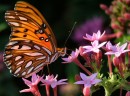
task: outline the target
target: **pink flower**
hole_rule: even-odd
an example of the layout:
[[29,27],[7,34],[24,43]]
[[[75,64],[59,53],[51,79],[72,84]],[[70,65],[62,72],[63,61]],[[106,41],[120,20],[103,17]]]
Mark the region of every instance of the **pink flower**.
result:
[[109,55],[113,55],[113,54],[117,57],[118,57],[122,54],[127,52],[130,51],[130,50],[125,50],[125,49],[127,45],[127,43],[126,43],[121,46],[118,46],[121,44],[119,43],[115,46],[110,45],[108,46],[112,49],[104,54]]
[[102,35],[101,32],[100,33],[99,29],[97,33],[93,33],[93,35],[92,36],[86,33],[86,37],[83,37],[83,38],[92,42],[93,41],[98,40],[103,37],[103,36],[105,33],[104,31]]
[[57,87],[57,85],[68,84],[64,81],[67,81],[67,79],[62,79],[58,81],[57,79],[58,75],[57,74],[54,78],[54,75],[50,75],[46,76],[46,78],[41,80],[41,81],[43,84],[41,85],[49,85],[53,88]]
[[62,79],[58,81],[57,79],[58,75],[57,74],[54,78],[54,75],[49,75],[47,76],[46,77],[46,78],[41,80],[41,81],[43,84],[41,85],[45,85],[46,89],[47,96],[50,96],[50,86],[53,88],[54,96],[57,96],[57,85],[68,84],[64,81],[67,81],[67,79]]
[[32,76],[31,81],[28,80],[24,78],[22,78],[24,82],[28,87],[29,85],[29,89],[24,89],[20,91],[20,93],[25,92],[32,92],[34,96],[41,96],[41,95],[38,89],[38,86],[37,86],[39,82],[40,82],[43,77],[44,76],[41,77],[37,75],[34,73]]
[[69,54],[71,55],[67,57],[69,58],[62,58],[65,62],[62,63],[70,63],[74,61],[78,56],[79,54],[79,50],[77,48],[75,52],[73,50],[71,54]]
[[130,91],[128,91],[125,96],[130,96]]
[[91,52],[92,51],[96,53],[99,53],[100,50],[98,49],[101,47],[104,45],[105,45],[106,42],[104,42],[100,44],[99,45],[99,41],[95,40],[94,42],[91,42],[92,46],[87,45],[89,46],[83,46],[84,49],[86,49],[83,53]]
[[120,43],[113,45],[112,45],[110,41],[108,41],[105,48],[106,48],[106,51],[109,51],[116,50],[117,47],[119,47]]
[[62,63],[69,63],[74,62],[76,64],[88,74],[91,74],[91,72],[84,67],[80,62],[77,57],[78,57],[79,53],[79,50],[77,48],[75,52],[73,50],[71,54],[69,54],[71,55],[67,57],[69,58],[62,58],[65,62]]
[[84,87],[91,87],[91,86],[100,82],[101,82],[101,80],[96,78],[97,74],[98,73],[95,73],[89,76],[87,76],[83,73],[80,73],[80,76],[82,80],[75,82],[75,84],[84,84]]

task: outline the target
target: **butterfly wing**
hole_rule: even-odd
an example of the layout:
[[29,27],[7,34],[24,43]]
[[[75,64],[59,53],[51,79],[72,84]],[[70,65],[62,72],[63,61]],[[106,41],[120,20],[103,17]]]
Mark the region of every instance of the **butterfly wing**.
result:
[[39,11],[34,7],[31,5],[27,3],[22,1],[18,1],[15,6],[14,10],[12,11],[7,11],[5,14],[5,18],[8,23],[11,27],[12,32],[10,38],[10,40],[5,49],[4,61],[10,70],[15,76],[22,77],[27,77],[31,76],[32,73],[40,71],[43,67],[44,65],[49,64],[51,63],[50,58],[51,58],[55,57],[52,55],[55,54],[57,50],[56,41],[56,40],[52,31],[50,27]]

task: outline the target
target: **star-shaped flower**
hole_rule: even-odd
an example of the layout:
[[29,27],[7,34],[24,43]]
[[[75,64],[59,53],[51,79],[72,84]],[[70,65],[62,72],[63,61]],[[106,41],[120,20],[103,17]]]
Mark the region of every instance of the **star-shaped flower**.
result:
[[100,44],[99,45],[99,41],[97,40],[93,41],[95,42],[91,42],[91,44],[92,46],[87,45],[89,46],[83,46],[83,47],[85,50],[83,53],[91,52],[92,51],[96,53],[99,53],[100,50],[98,49],[107,43],[105,42],[104,42]]
[[38,84],[41,80],[43,76],[41,77],[37,75],[34,73],[32,76],[31,81],[28,80],[24,78],[22,78],[24,82],[28,87],[29,85],[29,89],[24,89],[20,91],[20,93],[25,92],[31,92],[35,95],[33,96],[41,96],[41,95],[38,89],[38,85],[37,87]]
[[121,46],[118,46],[121,44],[119,43],[117,44],[116,45],[116,46],[109,45],[109,46],[111,50],[105,53],[107,55],[116,55],[114,56],[118,57],[122,54],[127,52],[130,51],[130,50],[125,50],[125,49],[127,45],[127,43],[126,43]]
[[79,50],[77,48],[76,51],[72,51],[72,52],[69,57],[68,55],[68,58],[62,58],[65,62],[62,63],[70,63],[74,61],[78,56],[79,54]]
[[41,85],[49,85],[53,88],[57,87],[57,85],[68,84],[64,81],[67,81],[67,79],[62,79],[58,81],[57,79],[58,75],[57,74],[54,78],[54,75],[50,75],[46,76],[46,78],[41,80],[41,81],[43,84]]
[[86,37],[82,37],[85,39],[91,41],[91,42],[97,40],[101,40],[99,39],[103,37],[102,36],[105,34],[105,30],[102,35],[101,32],[100,33],[99,29],[97,33],[93,33],[93,35],[92,36],[86,33]]
[[82,80],[75,82],[75,84],[84,84],[84,87],[91,87],[91,86],[100,82],[101,82],[101,80],[96,78],[97,74],[98,73],[95,73],[89,76],[87,76],[83,73],[80,73],[80,76]]

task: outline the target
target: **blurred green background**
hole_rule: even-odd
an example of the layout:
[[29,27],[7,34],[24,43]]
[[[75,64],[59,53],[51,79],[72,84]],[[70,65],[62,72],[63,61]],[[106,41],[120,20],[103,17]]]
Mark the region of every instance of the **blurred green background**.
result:
[[[110,21],[109,16],[108,16],[101,10],[99,6],[101,3],[105,4],[109,6],[110,5],[112,0],[23,0],[31,4],[37,8],[44,16],[46,20],[47,20],[53,31],[56,37],[57,41],[58,47],[64,47],[65,40],[66,40],[69,34],[69,32],[72,28],[72,27],[76,21],[77,23],[73,31],[67,43],[66,42],[66,47],[72,50],[73,49],[78,48],[79,43],[76,42],[73,38],[75,33],[75,29],[83,23],[89,20],[91,22],[92,19],[96,17],[100,17],[103,19],[104,23],[103,27],[104,26],[109,26]],[[11,28],[8,26],[6,21],[5,20],[4,15],[7,10],[13,10],[15,3],[20,0],[0,0],[0,49],[1,53],[0,66],[0,96],[32,96],[32,94],[28,93],[19,93],[20,90],[27,88],[27,87],[23,82],[21,78],[17,78],[13,76],[9,73],[9,71],[5,66],[5,65],[2,61],[3,56],[2,56],[4,49],[4,48],[7,43],[9,39],[9,36],[11,32]],[[69,78],[69,82],[73,82],[74,80],[74,75],[80,71],[82,71],[79,69],[78,71],[78,68],[73,64],[63,64],[61,63],[62,61],[60,57],[59,59],[54,62],[53,64],[49,65],[49,67],[51,71],[52,74],[58,74],[59,76],[59,78]],[[103,93],[98,92],[92,96],[103,96],[104,96],[103,91],[101,92]],[[44,88],[42,87],[39,92],[42,92],[42,96],[45,96]],[[46,67],[43,71],[46,75],[47,71],[47,68]],[[94,23],[92,28],[96,28],[95,27]]]

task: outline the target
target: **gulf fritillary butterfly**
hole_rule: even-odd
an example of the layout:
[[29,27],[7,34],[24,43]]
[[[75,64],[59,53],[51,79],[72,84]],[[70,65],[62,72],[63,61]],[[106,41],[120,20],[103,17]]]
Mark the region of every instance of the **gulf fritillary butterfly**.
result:
[[36,73],[40,71],[44,66],[53,62],[60,56],[64,56],[66,52],[66,48],[57,48],[56,40],[54,35],[49,25],[45,19],[39,11],[33,6],[26,2],[22,1],[18,1],[15,5],[15,6],[14,10],[11,11],[7,11],[5,14],[5,18],[8,23],[11,27],[12,32],[10,38],[9,43],[6,45],[4,57],[4,61],[12,74],[17,77],[24,77],[26,78],[30,76],[35,72]]

